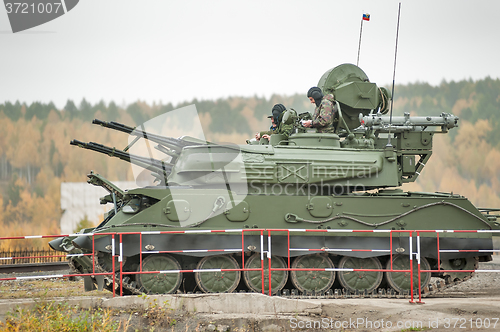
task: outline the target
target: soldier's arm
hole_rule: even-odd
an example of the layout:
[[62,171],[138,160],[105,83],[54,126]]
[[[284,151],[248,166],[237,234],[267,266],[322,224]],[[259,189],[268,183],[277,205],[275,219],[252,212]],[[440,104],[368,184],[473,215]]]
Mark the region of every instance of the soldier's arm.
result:
[[284,135],[287,140],[289,136],[290,136],[292,132],[294,127],[293,124],[282,124],[280,128],[279,133],[280,134]]
[[260,133],[260,137],[262,137],[264,135],[270,135],[274,133],[274,132],[270,130],[268,131],[261,131]]

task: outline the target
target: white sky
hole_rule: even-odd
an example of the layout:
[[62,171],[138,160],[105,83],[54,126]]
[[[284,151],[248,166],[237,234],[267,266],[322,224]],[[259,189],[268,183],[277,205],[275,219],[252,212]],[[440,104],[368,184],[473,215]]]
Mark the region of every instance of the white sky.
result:
[[[242,96],[303,93],[316,84],[325,71],[342,63],[356,63],[361,18],[363,11],[371,13],[371,20],[363,24],[360,65],[372,82],[389,87],[392,82],[398,5],[399,1],[390,0],[344,1],[310,0],[239,0],[172,0],[81,0],[75,8],[58,19],[20,33],[12,34],[5,8],[0,6],[0,102],[20,100],[29,104],[34,101],[53,102],[61,108],[69,98],[78,104],[84,96],[92,104],[102,99],[122,104],[142,100],[149,102],[177,103],[194,99],[212,99],[234,95]],[[481,79],[487,76],[500,78],[498,27],[500,1],[440,0],[402,0],[396,78],[396,85],[419,81],[437,85],[443,80]]]

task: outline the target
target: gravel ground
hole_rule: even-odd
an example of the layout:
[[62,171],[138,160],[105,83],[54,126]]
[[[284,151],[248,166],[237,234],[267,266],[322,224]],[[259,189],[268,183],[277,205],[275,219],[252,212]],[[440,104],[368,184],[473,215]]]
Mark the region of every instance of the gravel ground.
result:
[[[471,296],[500,297],[500,272],[476,272],[473,277],[466,281],[447,288],[442,292],[444,296],[451,297],[456,297],[458,296],[467,297]],[[479,264],[478,270],[500,270],[500,256],[493,256],[493,261]]]

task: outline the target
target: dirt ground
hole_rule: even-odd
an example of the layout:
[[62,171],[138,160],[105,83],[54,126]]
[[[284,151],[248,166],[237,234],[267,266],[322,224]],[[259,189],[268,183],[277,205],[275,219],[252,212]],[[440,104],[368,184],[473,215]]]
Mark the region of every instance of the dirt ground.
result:
[[[423,303],[418,303],[418,297],[413,304],[406,298],[372,298],[279,300],[272,303],[265,303],[273,300],[265,296],[255,299],[250,298],[248,294],[233,294],[237,300],[229,305],[227,310],[198,310],[186,307],[172,309],[167,306],[135,306],[111,308],[116,319],[128,324],[128,331],[361,331],[500,331],[500,272],[478,272],[469,280],[423,299]],[[11,281],[1,281],[0,286],[0,305],[13,300],[12,294],[17,293],[23,295],[19,299],[36,295],[36,287],[27,282]],[[69,289],[75,285],[80,288],[78,283],[61,280],[52,282],[52,286],[41,286],[46,290],[52,287],[61,287]],[[248,313],[227,313],[235,311],[231,308],[241,305],[238,301],[238,295],[242,301],[254,301],[245,304],[252,306]],[[500,270],[500,260],[496,256],[494,262],[480,263],[479,270]],[[100,293],[95,295],[95,299],[110,298],[110,294]],[[282,301],[290,301],[292,309],[287,310]],[[0,312],[0,321],[4,321],[6,312]],[[296,310],[298,304],[302,305],[307,310]],[[219,301],[225,296],[217,295]],[[45,300],[49,299],[45,290]],[[206,296],[205,301],[211,300]],[[101,303],[96,300],[95,305]]]

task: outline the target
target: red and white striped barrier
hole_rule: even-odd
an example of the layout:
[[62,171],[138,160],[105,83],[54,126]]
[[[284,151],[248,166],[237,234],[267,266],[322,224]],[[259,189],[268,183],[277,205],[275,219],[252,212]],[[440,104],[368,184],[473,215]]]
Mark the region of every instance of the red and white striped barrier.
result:
[[[120,265],[120,284],[124,275],[163,273],[193,273],[237,271],[261,271],[264,276],[264,258],[269,259],[269,275],[274,271],[326,271],[330,272],[337,271],[349,272],[356,271],[381,271],[377,269],[322,268],[318,269],[312,268],[292,269],[290,263],[290,252],[372,252],[389,253],[391,257],[391,264],[390,269],[383,270],[390,272],[412,272],[414,257],[418,266],[419,290],[419,303],[421,303],[420,278],[420,272],[475,272],[471,270],[422,270],[420,264],[420,233],[435,233],[438,247],[437,249],[438,261],[440,253],[483,253],[500,252],[500,250],[472,249],[439,249],[439,234],[444,233],[500,233],[500,230],[360,230],[336,229],[227,229],[225,230],[191,230],[169,231],[151,231],[120,233],[98,233],[51,235],[38,235],[7,237],[0,237],[0,241],[5,240],[14,240],[85,236],[92,237],[92,245],[94,249],[94,235],[100,236],[111,235],[111,250],[112,256],[117,258]],[[244,255],[242,255],[242,269],[203,269],[181,270],[142,271],[142,254],[183,253],[207,253],[211,252],[232,253],[245,253],[244,241],[245,233],[260,234],[261,268],[246,269],[244,263]],[[140,270],[136,272],[122,272],[123,248],[122,235],[140,235],[140,245],[142,249],[142,235],[176,234],[207,234],[209,233],[241,233],[242,239],[242,248],[220,249],[188,249],[165,251],[140,251]],[[290,235],[299,233],[327,233],[331,234],[360,233],[389,233],[389,249],[326,248],[317,249],[305,248],[290,248]],[[392,247],[393,233],[401,233],[408,234],[409,246],[410,270],[394,270],[392,266]],[[272,256],[271,241],[273,234],[281,237],[284,232],[288,237],[288,268],[271,268],[270,260]],[[108,273],[66,274],[15,277],[9,278],[0,278],[0,280],[19,280],[61,278],[80,276],[114,275],[110,272]],[[10,260],[14,261],[18,259],[56,257],[72,257],[93,256],[94,252],[86,254],[74,254],[47,256],[13,257],[0,257],[0,260]],[[499,273],[500,270],[474,270],[477,272]],[[264,250],[264,232],[267,232],[267,250]],[[417,246],[415,253],[413,246],[413,239],[416,232]],[[411,302],[413,302],[413,280],[411,280]],[[269,278],[269,295],[271,295],[271,278]],[[115,260],[111,260],[115,271]],[[120,294],[123,294],[120,285]]]

